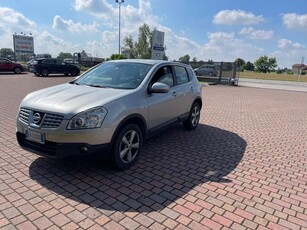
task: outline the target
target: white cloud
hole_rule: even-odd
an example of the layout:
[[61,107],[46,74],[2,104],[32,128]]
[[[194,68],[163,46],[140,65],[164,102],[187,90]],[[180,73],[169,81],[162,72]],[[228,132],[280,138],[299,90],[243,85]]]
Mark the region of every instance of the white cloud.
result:
[[81,45],[79,44],[74,44],[68,41],[66,41],[52,34],[47,31],[44,31],[36,37],[35,42],[35,52],[36,54],[41,53],[49,53],[54,57],[55,57],[61,52],[68,52],[73,53],[77,51],[75,50],[80,50]]
[[25,33],[29,33],[34,31],[36,27],[36,23],[28,19],[23,15],[10,8],[4,7],[0,7],[0,26],[8,27],[6,26],[9,25],[11,29],[11,31],[15,30],[14,32],[20,33],[21,32]]
[[14,33],[24,33],[29,34],[34,32],[36,28],[36,24],[32,21],[24,16],[23,14],[19,13],[14,10],[10,8],[4,7],[0,7],[0,27],[2,31],[3,35],[5,33],[4,32],[9,34],[11,35]]
[[288,14],[284,14],[282,17],[283,23],[287,28],[292,29],[296,29],[303,30],[307,31],[307,14],[301,15],[299,15],[294,13],[290,13]]
[[18,12],[17,12],[13,9],[5,7],[0,7],[0,36],[1,44],[0,48],[9,48],[13,49],[13,37],[12,35],[16,33],[18,34],[22,33],[27,34],[32,34],[36,33],[36,23],[33,21],[27,18],[22,14]]
[[53,26],[52,24],[53,29],[59,30],[68,31],[75,33],[90,32],[98,32],[98,28],[99,24],[95,22],[92,23],[94,24],[88,25],[79,23],[81,22],[75,23],[71,20],[65,20],[60,17],[61,16],[56,15],[53,20]]
[[106,19],[109,19],[115,17],[117,13],[116,9],[110,4],[105,0],[75,0],[74,5],[73,5],[76,10],[86,12],[94,16],[99,17]]
[[258,24],[265,21],[262,15],[258,16],[257,16],[250,12],[248,12],[241,10],[222,10],[215,15],[213,21],[216,24],[220,24],[229,25],[240,24],[247,25]]
[[279,48],[271,54],[277,58],[277,63],[280,67],[284,67],[291,68],[292,64],[300,63],[301,59],[307,52],[307,48],[306,46],[290,40],[282,38],[278,40],[277,48]]
[[199,59],[205,60],[211,59],[215,61],[233,61],[238,58],[241,58],[247,61],[252,61],[252,62],[264,54],[264,50],[251,44],[245,42],[235,37],[235,33],[215,32],[217,33],[209,33],[208,36],[209,42],[202,47]]
[[256,30],[256,29],[252,27],[249,27],[241,29],[240,34],[243,35],[244,35],[251,39],[256,40],[269,40],[273,38],[274,36],[274,31],[270,30],[271,31],[260,30]]
[[301,50],[307,48],[304,45],[297,43],[290,41],[292,40],[284,39],[279,39],[278,42],[278,48],[282,49]]

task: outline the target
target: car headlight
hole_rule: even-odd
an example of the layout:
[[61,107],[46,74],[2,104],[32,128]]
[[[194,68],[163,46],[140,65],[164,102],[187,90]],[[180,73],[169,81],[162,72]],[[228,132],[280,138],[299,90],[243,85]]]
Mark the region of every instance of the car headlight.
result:
[[97,128],[101,127],[101,125],[107,113],[107,111],[106,109],[102,107],[97,107],[99,108],[94,108],[80,113],[73,117],[69,122],[67,129],[86,129]]

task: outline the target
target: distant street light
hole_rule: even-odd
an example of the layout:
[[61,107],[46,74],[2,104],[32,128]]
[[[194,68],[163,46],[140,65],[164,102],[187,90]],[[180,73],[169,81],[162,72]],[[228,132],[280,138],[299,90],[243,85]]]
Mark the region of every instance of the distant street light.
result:
[[121,19],[120,21],[121,9],[121,4],[124,3],[124,0],[115,0],[116,3],[118,3],[119,9],[119,48],[117,49],[119,49],[118,53],[121,54],[121,45],[120,42],[121,44],[120,33],[120,25]]

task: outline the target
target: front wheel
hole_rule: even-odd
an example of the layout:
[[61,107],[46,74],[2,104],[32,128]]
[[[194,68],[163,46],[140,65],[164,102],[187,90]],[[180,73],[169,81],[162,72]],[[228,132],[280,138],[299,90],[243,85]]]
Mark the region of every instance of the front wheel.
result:
[[197,102],[195,102],[192,106],[188,119],[183,122],[184,128],[190,131],[195,129],[198,126],[200,118],[200,110],[201,108],[199,103]]
[[22,71],[23,70],[19,67],[16,67],[14,70],[14,71],[16,74],[20,74]]
[[46,77],[50,74],[49,73],[48,69],[42,69],[41,71],[41,75],[45,77]]
[[113,161],[115,165],[115,167],[121,170],[127,169],[129,168],[138,160],[140,153],[143,140],[141,131],[139,127],[135,124],[129,124],[122,128],[121,130],[117,136],[114,146],[113,151]]

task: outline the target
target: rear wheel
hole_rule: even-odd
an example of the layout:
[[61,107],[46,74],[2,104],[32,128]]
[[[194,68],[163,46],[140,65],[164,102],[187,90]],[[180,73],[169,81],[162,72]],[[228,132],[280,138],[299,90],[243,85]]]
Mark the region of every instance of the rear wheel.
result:
[[198,126],[200,117],[200,104],[198,102],[194,102],[190,111],[190,113],[188,119],[183,122],[185,129],[189,130],[193,130]]
[[72,76],[76,76],[78,73],[79,72],[75,69],[73,69],[72,68],[71,73]]
[[41,71],[41,75],[45,77],[46,77],[50,74],[49,73],[48,69],[42,69]]
[[135,124],[129,124],[122,128],[121,130],[117,136],[114,146],[113,151],[113,161],[116,167],[121,170],[127,169],[129,168],[138,160],[140,153],[143,140],[141,131],[139,127]]
[[23,71],[22,70],[20,67],[16,67],[14,70],[14,73],[19,74]]

